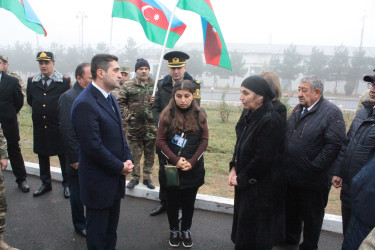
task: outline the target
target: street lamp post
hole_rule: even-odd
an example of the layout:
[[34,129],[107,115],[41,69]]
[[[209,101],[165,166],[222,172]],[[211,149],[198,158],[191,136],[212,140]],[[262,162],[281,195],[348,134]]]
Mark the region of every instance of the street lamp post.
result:
[[81,40],[80,38],[81,42],[81,52],[83,55],[83,30],[84,30],[83,26],[83,22],[84,18],[87,18],[87,16],[85,12],[81,11],[76,15],[77,20],[78,19],[80,19],[81,23]]

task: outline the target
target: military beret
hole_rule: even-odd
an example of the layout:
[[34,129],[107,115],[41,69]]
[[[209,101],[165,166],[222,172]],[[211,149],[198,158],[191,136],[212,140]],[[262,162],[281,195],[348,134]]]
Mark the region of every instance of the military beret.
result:
[[55,59],[54,61],[54,56],[52,52],[48,52],[40,51],[42,52],[38,52],[37,55],[37,61],[53,61],[54,63]]
[[177,67],[182,67],[186,65],[186,60],[190,58],[191,57],[187,54],[183,52],[179,51],[173,51],[169,52],[164,55],[164,59],[168,61],[168,66],[172,68]]
[[8,57],[4,55],[0,55],[0,59],[4,61],[8,62]]

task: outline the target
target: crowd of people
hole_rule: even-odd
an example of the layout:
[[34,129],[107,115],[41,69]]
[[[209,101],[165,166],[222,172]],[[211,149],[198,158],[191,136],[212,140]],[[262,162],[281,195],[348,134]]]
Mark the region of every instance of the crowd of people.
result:
[[[157,81],[150,77],[150,65],[146,59],[140,58],[135,63],[135,77],[130,80],[130,67],[119,66],[117,56],[106,54],[95,55],[90,63],[80,63],[75,70],[76,81],[71,87],[71,79],[55,70],[54,53],[42,51],[36,54],[40,72],[28,78],[25,92],[22,88],[22,80],[8,70],[8,57],[0,55],[0,167],[5,170],[9,159],[19,189],[26,193],[30,191],[20,145],[18,114],[24,103],[24,94],[32,110],[34,154],[38,154],[41,185],[32,195],[37,198],[52,190],[50,167],[50,157],[58,155],[62,174],[63,197],[69,198],[74,230],[87,239],[87,249],[115,249],[121,202],[125,194],[125,188],[132,189],[142,180],[144,185],[150,189],[156,188],[151,178],[156,152],[159,162],[160,203],[149,215],[156,216],[166,211],[169,224],[169,246],[174,247],[182,246],[189,248],[194,245],[191,231],[196,197],[199,189],[204,184],[205,170],[203,156],[208,146],[209,132],[206,113],[200,106],[200,84],[185,70],[189,55],[180,51],[167,52],[163,58],[168,61],[169,74]],[[301,249],[317,249],[331,185],[341,189],[344,240],[342,249],[369,249],[374,242],[375,212],[374,186],[375,160],[375,76],[365,76],[369,91],[346,134],[344,117],[339,108],[323,97],[324,83],[316,76],[305,76],[300,81],[298,89],[299,104],[287,116],[287,109],[281,101],[280,79],[274,72],[267,71],[246,78],[241,84],[240,93],[243,111],[235,130],[237,138],[232,159],[229,164],[228,185],[234,187],[234,212],[231,238],[237,249],[270,249],[275,246],[297,246]],[[3,177],[0,177],[0,249],[12,249],[3,240],[6,206]],[[131,178],[125,187],[126,176],[130,174]]]

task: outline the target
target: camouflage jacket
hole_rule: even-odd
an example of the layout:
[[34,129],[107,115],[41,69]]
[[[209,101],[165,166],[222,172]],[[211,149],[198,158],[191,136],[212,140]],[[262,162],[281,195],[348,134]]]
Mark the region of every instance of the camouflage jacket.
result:
[[115,89],[110,92],[115,96],[115,97],[117,101],[119,97],[119,93],[121,89],[122,89],[124,85],[122,85],[118,88],[116,87]]
[[4,159],[8,158],[7,149],[7,143],[2,130],[0,126],[0,159]]
[[155,80],[151,79],[151,78],[145,83],[140,82],[136,77],[124,83],[124,84],[121,88],[118,95],[118,101],[122,115],[124,127],[126,132],[128,140],[141,140],[156,139],[156,135],[157,129],[153,118],[152,111],[152,107],[150,103],[150,99],[152,95]]

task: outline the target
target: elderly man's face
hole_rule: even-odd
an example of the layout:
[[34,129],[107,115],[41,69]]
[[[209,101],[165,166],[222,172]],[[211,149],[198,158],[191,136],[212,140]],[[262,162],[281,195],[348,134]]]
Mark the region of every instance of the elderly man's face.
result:
[[298,92],[299,103],[306,108],[307,108],[314,104],[321,96],[320,89],[315,90],[315,91],[311,89],[311,84],[309,83],[301,82],[298,89],[299,93]]
[[137,78],[142,82],[146,82],[148,80],[150,73],[150,69],[147,67],[141,67],[137,69],[136,74]]
[[375,82],[373,82],[372,87],[369,92],[370,100],[371,103],[375,103]]

